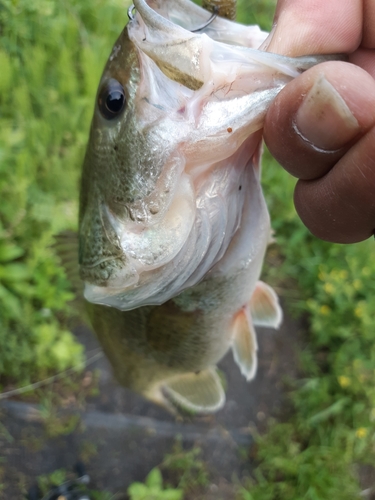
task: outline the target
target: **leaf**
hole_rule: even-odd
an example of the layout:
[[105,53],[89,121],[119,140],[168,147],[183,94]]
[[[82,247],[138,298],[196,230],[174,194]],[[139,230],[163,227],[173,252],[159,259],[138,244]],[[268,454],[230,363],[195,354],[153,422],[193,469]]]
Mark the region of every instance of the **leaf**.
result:
[[319,412],[314,415],[308,420],[310,424],[316,424],[327,420],[331,417],[340,414],[346,405],[351,402],[350,398],[346,397],[340,399],[333,404],[327,408]]
[[151,470],[147,477],[145,481],[148,487],[153,488],[157,488],[162,489],[163,483],[163,481],[161,473],[159,469],[160,468],[155,467],[155,468]]
[[21,304],[18,298],[14,295],[6,288],[0,284],[0,303],[1,309],[5,310],[4,314],[9,317],[16,318],[20,317],[22,309],[21,308]]
[[24,255],[25,251],[20,247],[16,245],[7,243],[2,243],[0,246],[0,262],[8,262],[16,259]]
[[30,272],[28,268],[25,264],[9,264],[3,267],[0,267],[0,279],[6,281],[22,281],[27,280],[30,276]]
[[163,500],[182,500],[183,498],[183,491],[178,489],[165,489],[160,496]]
[[137,482],[133,483],[129,486],[127,491],[129,496],[130,496],[130,500],[145,500],[150,497],[149,496],[149,489],[145,484]]

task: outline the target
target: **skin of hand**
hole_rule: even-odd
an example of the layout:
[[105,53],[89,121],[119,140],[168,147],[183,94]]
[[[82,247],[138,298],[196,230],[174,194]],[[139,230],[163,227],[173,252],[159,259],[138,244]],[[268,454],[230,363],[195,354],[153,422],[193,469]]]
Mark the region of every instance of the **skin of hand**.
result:
[[294,198],[296,209],[302,220],[313,234],[324,240],[340,243],[352,243],[361,241],[373,235],[375,230],[375,0],[278,0],[273,29],[261,49],[290,56],[313,54],[348,54],[348,62],[331,61],[313,67],[294,80],[281,91],[267,113],[264,131],[265,141],[272,154],[287,171],[298,178]]

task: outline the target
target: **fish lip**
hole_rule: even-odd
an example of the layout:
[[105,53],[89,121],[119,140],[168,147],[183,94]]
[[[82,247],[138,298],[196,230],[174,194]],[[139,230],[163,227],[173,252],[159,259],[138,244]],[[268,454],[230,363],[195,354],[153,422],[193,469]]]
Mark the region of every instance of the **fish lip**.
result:
[[[147,1],[143,0],[134,0],[134,5],[137,12],[141,18],[144,23],[153,29],[162,31],[172,37],[172,36],[179,37],[183,34],[187,36],[193,37],[195,35],[185,29],[166,18],[154,9],[148,5]],[[133,19],[130,23],[134,23]]]
[[183,85],[191,90],[199,90],[205,82],[205,77],[202,73],[200,57],[204,43],[209,43],[209,38],[205,35],[193,33],[168,19],[155,10],[144,0],[134,0],[137,13],[133,21],[128,24],[128,33],[130,39],[140,51],[144,53],[153,60],[167,77]]
[[[98,266],[92,267],[94,268],[81,267],[80,272],[80,276],[84,283],[84,297],[90,302],[98,303],[98,298],[105,296],[110,296],[124,291],[137,285],[139,278],[139,274],[133,266],[126,266],[117,271],[114,277],[114,267],[110,270],[106,269],[107,268],[97,270]],[[113,258],[112,264],[116,261]]]
[[87,285],[108,289],[123,289],[137,283],[139,279],[139,275],[134,266],[133,266],[127,262],[125,263],[123,258],[108,257],[92,265],[80,265],[80,277],[86,286]]

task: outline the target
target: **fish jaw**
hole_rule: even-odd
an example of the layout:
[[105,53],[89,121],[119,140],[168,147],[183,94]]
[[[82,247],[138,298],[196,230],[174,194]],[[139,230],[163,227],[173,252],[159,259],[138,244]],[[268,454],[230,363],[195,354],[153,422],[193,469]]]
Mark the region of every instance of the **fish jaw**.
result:
[[[220,67],[227,62],[238,66],[237,71],[242,74],[251,74],[254,80],[262,79],[262,85],[257,84],[258,88],[264,88],[264,82],[267,82],[267,87],[277,86],[281,83],[285,83],[310,67],[331,58],[337,59],[337,55],[331,56],[305,56],[293,58],[257,50],[264,35],[247,40],[246,31],[254,33],[254,27],[238,29],[238,24],[222,19],[217,19],[211,23],[206,32],[202,30],[197,34],[188,30],[194,29],[190,23],[196,24],[200,20],[207,17],[207,11],[184,0],[180,0],[173,6],[169,4],[170,0],[165,3],[160,0],[133,0],[137,13],[128,26],[129,36],[138,48],[154,60],[165,74],[194,90],[198,89],[220,72]],[[221,35],[225,30],[228,34],[228,43],[224,43]],[[247,94],[254,89],[246,88]],[[221,23],[221,28],[214,29]]]
[[131,221],[122,221],[108,211],[108,218],[118,239],[121,250],[126,257],[126,263],[114,279],[110,280],[106,287],[86,282],[84,294],[87,301],[100,304],[115,305],[121,309],[126,309],[120,304],[125,303],[127,309],[131,309],[133,304],[130,298],[126,299],[127,293],[132,294],[130,288],[135,289],[134,296],[134,307],[137,307],[141,300],[150,304],[148,297],[155,295],[160,287],[164,285],[163,268],[172,262],[181,251],[191,233],[196,211],[195,194],[189,177],[185,175],[181,177],[174,196],[168,210],[160,220],[151,225],[141,225]]

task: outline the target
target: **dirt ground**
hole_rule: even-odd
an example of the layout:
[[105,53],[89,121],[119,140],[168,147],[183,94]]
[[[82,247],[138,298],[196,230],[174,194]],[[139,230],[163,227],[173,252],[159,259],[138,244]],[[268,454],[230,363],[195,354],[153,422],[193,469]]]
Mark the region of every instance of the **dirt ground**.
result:
[[[142,397],[122,387],[113,379],[109,362],[103,357],[90,366],[90,372],[99,369],[99,395],[88,399],[83,410],[78,410],[75,405],[61,410],[66,418],[79,415],[80,423],[72,433],[49,437],[45,430],[46,408],[19,400],[0,400],[0,456],[5,458],[0,465],[0,482],[3,486],[0,497],[5,500],[24,500],[23,493],[34,481],[37,476],[62,468],[71,469],[78,459],[84,459],[94,488],[114,493],[125,492],[130,483],[143,480],[152,468],[161,463],[165,454],[171,451],[177,435],[181,435],[185,446],[197,444],[201,447],[209,470],[212,483],[205,498],[229,499],[234,498],[233,477],[242,478],[250,473],[251,463],[243,458],[253,443],[252,435],[253,429],[262,430],[268,417],[279,413],[282,405],[282,381],[285,376],[294,376],[296,371],[296,347],[301,336],[302,325],[286,317],[279,331],[258,328],[259,352],[259,369],[255,380],[248,384],[242,376],[229,353],[218,366],[225,374],[228,386],[226,406],[214,416],[194,417],[184,420],[147,401]],[[89,353],[99,346],[90,331],[82,327],[75,332]]]

